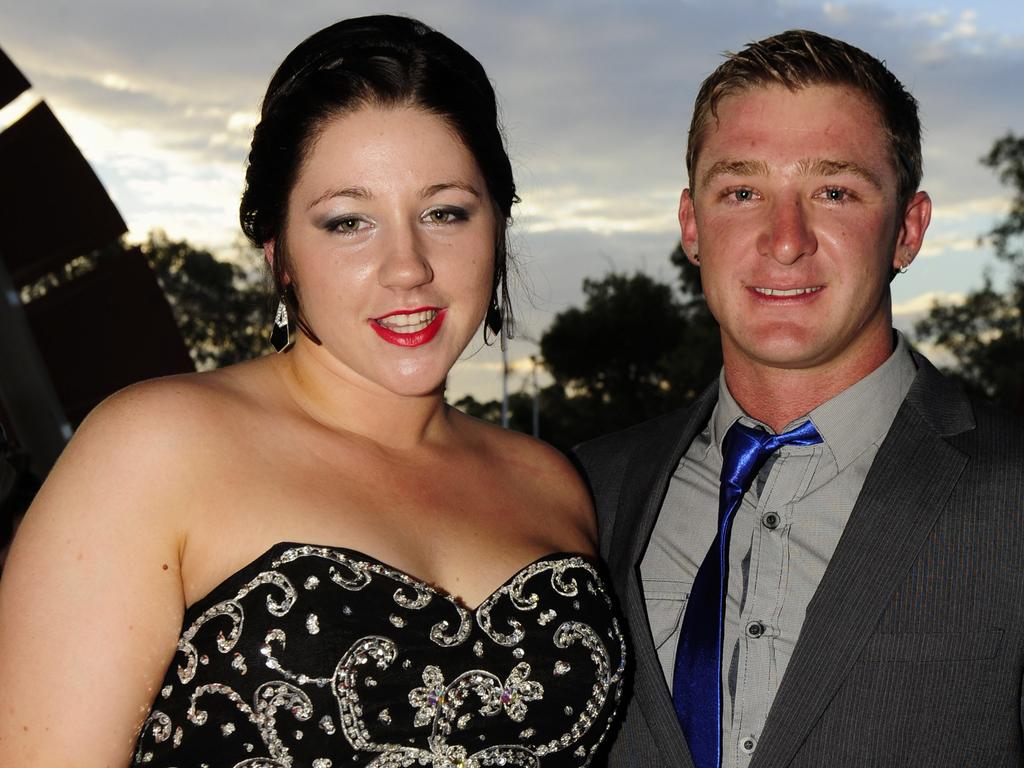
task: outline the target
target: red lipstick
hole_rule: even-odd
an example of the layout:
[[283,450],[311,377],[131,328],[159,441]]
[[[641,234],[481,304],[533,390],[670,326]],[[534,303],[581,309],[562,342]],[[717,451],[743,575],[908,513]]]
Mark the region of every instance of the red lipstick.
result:
[[[396,346],[405,347],[418,347],[431,341],[436,335],[440,329],[446,314],[446,310],[433,307],[422,307],[420,308],[394,311],[378,318],[369,319],[370,327],[385,341]],[[398,315],[410,315],[424,312],[432,312],[437,313],[424,328],[416,331],[402,332],[386,325],[382,321]]]

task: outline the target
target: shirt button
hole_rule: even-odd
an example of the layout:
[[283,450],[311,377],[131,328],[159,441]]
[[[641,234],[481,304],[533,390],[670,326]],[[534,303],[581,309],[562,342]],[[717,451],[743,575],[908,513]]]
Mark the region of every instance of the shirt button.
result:
[[753,736],[749,736],[742,739],[740,743],[740,748],[743,753],[748,755],[753,753],[756,747],[756,740]]
[[752,621],[746,627],[747,635],[753,638],[757,638],[763,635],[765,631],[764,625],[758,621]]
[[763,516],[762,523],[767,529],[772,530],[776,529],[780,523],[780,518],[778,514],[773,512],[769,512]]

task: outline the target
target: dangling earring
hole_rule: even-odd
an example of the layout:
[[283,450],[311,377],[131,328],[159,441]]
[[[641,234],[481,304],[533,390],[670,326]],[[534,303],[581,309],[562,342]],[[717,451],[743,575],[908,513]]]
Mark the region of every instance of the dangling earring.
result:
[[[499,303],[497,286],[495,286],[486,314],[483,331],[484,341],[488,346],[493,343],[493,338],[497,336],[503,344],[503,337],[504,319],[500,303]],[[488,336],[489,330],[493,335],[489,340]],[[495,328],[499,329],[496,331],[492,330]]]
[[287,307],[283,299],[280,299],[278,305],[270,337],[270,341],[272,345],[278,353],[284,352],[291,348],[294,342],[291,335]]

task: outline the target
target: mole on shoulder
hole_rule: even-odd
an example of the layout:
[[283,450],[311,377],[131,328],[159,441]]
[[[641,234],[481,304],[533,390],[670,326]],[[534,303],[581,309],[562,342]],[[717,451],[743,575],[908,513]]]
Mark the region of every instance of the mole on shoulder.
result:
[[166,571],[167,569],[168,571],[169,567],[167,563],[164,563],[162,566],[162,570]]

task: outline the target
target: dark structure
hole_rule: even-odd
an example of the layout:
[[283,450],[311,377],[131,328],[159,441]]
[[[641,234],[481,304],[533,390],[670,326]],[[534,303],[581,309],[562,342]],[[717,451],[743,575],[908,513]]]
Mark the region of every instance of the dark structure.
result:
[[[140,379],[194,369],[163,294],[141,251],[130,250],[115,258],[96,261],[95,268],[70,278],[64,265],[115,240],[128,229],[96,175],[50,109],[40,101],[32,105],[30,83],[10,59],[0,50],[0,107],[28,107],[18,119],[0,122],[0,268],[0,426],[8,437],[0,452],[25,475],[44,477],[79,421],[98,402],[116,390]],[[0,552],[12,517],[20,511],[9,509],[17,490],[7,471],[6,491],[0,494]],[[24,288],[50,274],[60,275],[39,298],[23,304]]]

